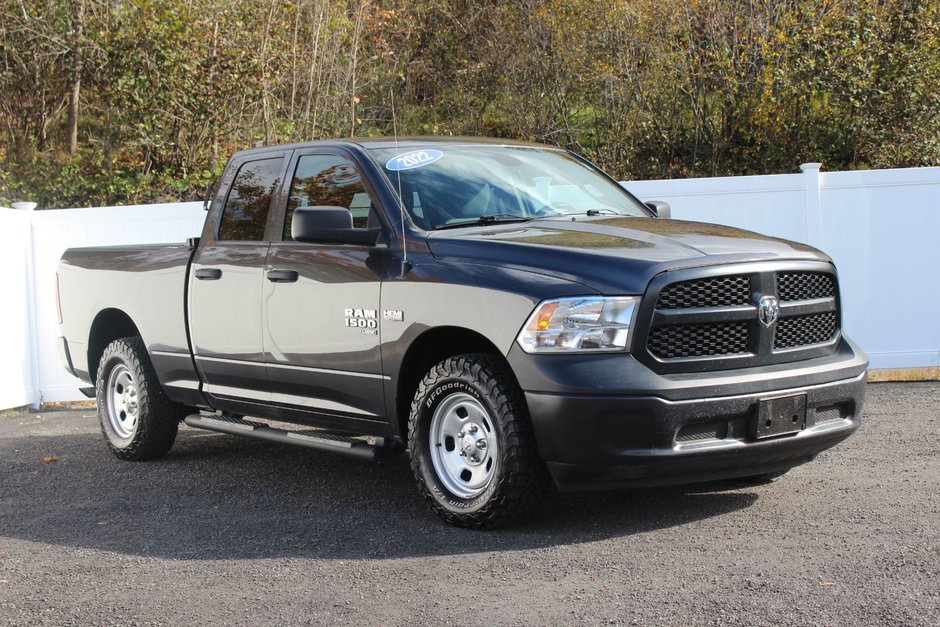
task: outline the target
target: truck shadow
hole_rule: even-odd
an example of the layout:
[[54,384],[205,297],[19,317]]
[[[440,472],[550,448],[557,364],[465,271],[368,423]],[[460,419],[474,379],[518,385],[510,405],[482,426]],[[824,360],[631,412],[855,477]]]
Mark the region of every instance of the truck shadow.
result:
[[[486,532],[457,529],[439,521],[419,496],[406,457],[402,456],[376,464],[284,446],[183,428],[173,450],[161,461],[142,463],[121,462],[109,454],[98,433],[4,438],[2,449],[6,473],[0,480],[4,506],[0,512],[0,537],[95,549],[131,555],[186,559],[230,559],[310,557],[326,559],[385,559],[533,549],[597,541],[686,525],[749,507],[763,488],[727,491],[727,485],[571,494],[552,493],[536,519],[516,529]],[[53,454],[57,461],[41,460]]]

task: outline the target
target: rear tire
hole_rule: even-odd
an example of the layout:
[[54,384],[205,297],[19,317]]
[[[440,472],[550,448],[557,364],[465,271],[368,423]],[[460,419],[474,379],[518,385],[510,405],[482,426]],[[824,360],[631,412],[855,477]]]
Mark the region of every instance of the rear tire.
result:
[[408,426],[408,442],[412,468],[421,492],[444,521],[460,527],[490,529],[513,525],[532,514],[550,486],[547,470],[538,455],[524,398],[510,370],[496,357],[483,354],[469,354],[446,359],[433,367],[419,384],[411,409]]
[[96,387],[98,416],[102,432],[110,449],[118,458],[126,460],[145,460],[159,458],[166,454],[174,443],[180,421],[186,414],[185,407],[169,400],[160,384],[141,338],[131,337],[113,341],[106,348],[99,363]]

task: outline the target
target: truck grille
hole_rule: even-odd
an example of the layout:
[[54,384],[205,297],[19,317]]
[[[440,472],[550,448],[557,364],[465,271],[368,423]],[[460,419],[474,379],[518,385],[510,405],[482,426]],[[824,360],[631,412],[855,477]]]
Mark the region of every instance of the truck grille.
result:
[[739,305],[748,303],[750,296],[749,276],[745,275],[737,275],[687,281],[672,284],[667,286],[661,291],[656,305],[656,309],[679,309]]
[[832,275],[816,272],[783,272],[776,274],[776,281],[778,296],[781,301],[794,301],[821,298],[831,298],[835,296],[835,281]]
[[837,321],[835,311],[823,313],[789,317],[780,319],[775,332],[774,343],[774,349],[784,349],[822,343],[829,341],[835,332]]
[[[777,268],[777,264],[753,264],[741,272],[723,273],[713,268],[697,271],[708,276],[694,276],[696,271],[679,271],[661,275],[651,283],[646,301],[655,303],[642,309],[637,330],[638,343],[645,333],[645,355],[639,354],[655,371],[670,372],[745,367],[805,359],[831,352],[839,335],[839,312],[837,282],[830,265],[818,263],[802,264],[807,269]],[[760,320],[758,303],[762,297],[775,297],[779,306],[777,320]]]
[[651,329],[647,345],[651,353],[660,358],[667,359],[716,355],[726,355],[746,353],[748,345],[748,325],[744,322],[714,323],[658,326]]

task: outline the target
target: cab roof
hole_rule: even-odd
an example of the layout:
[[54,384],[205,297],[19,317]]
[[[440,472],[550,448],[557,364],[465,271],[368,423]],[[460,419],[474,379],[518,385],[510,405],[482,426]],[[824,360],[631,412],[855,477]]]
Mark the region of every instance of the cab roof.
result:
[[441,146],[470,145],[506,146],[558,149],[558,147],[531,142],[501,138],[456,136],[452,137],[426,136],[403,136],[396,139],[392,137],[376,137],[320,140],[265,146],[237,151],[233,156],[284,150],[290,150],[320,147],[355,146],[368,150],[373,149],[398,148],[404,150]]

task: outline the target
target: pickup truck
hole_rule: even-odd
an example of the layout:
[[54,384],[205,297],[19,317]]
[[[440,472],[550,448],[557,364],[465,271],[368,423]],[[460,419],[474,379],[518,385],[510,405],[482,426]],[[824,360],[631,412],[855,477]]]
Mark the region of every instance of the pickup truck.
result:
[[63,366],[90,385],[82,391],[96,397],[101,430],[113,454],[124,460],[155,459],[169,452],[181,421],[192,427],[374,459],[407,450],[420,491],[443,520],[462,527],[491,528],[512,525],[531,513],[550,491],[660,485],[730,479],[767,481],[844,440],[860,426],[868,359],[842,331],[839,283],[832,259],[808,246],[723,226],[670,219],[666,202],[641,202],[599,169],[570,151],[534,144],[478,139],[382,139],[312,142],[250,149],[233,155],[209,200],[202,236],[176,245],[69,249],[58,266],[59,350]]

